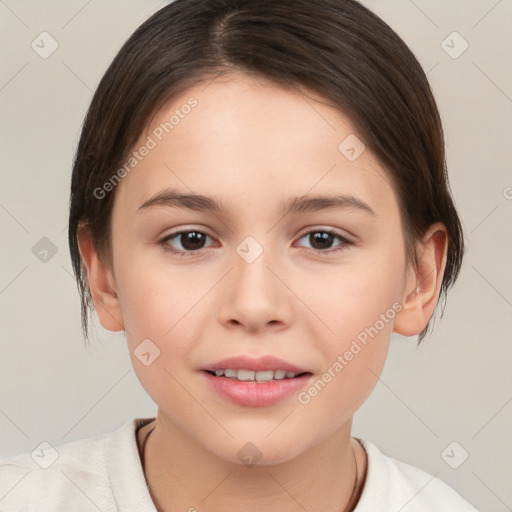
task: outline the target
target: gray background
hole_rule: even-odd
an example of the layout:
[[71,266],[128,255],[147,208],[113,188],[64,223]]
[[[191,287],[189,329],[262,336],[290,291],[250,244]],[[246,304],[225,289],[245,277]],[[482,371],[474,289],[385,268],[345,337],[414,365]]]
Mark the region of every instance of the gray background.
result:
[[[434,332],[418,350],[414,338],[393,337],[389,357],[377,387],[355,417],[353,434],[373,441],[385,453],[439,476],[482,511],[512,511],[512,371],[512,282],[510,264],[512,249],[512,179],[510,154],[512,109],[512,0],[367,0],[363,3],[389,23],[415,52],[431,80],[444,123],[451,185],[467,238],[467,252],[459,281],[450,293],[443,319],[436,319]],[[1,238],[0,295],[0,453],[3,457],[32,450],[44,440],[56,445],[114,429],[132,417],[154,416],[156,408],[133,373],[122,333],[108,333],[96,322],[98,335],[94,347],[86,351],[81,339],[78,293],[72,275],[67,242],[67,215],[71,164],[82,120],[94,90],[114,55],[133,30],[164,3],[152,0],[70,1],[0,0],[0,141],[0,222]],[[46,60],[31,47],[33,41],[48,50],[52,42],[42,32],[47,31],[59,46]],[[45,262],[42,249],[50,247]],[[466,41],[470,47],[459,55]]]

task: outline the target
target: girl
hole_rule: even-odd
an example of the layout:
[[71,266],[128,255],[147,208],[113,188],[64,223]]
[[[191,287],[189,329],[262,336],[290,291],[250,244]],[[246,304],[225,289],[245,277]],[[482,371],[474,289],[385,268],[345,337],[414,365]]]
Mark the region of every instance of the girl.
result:
[[436,304],[458,277],[463,255],[463,234],[448,186],[441,121],[426,76],[406,44],[380,19],[354,0],[176,0],[152,16],[126,42],[100,82],[86,117],[73,168],[69,224],[71,258],[82,299],[82,321],[86,341],[92,306],[106,330],[125,332],[134,372],[159,409],[155,418],[134,418],[117,431],[2,461],[0,468],[1,510],[243,511],[475,511],[467,501],[436,477],[387,456],[369,441],[351,437],[352,417],[373,390],[385,362],[391,333],[425,338]]

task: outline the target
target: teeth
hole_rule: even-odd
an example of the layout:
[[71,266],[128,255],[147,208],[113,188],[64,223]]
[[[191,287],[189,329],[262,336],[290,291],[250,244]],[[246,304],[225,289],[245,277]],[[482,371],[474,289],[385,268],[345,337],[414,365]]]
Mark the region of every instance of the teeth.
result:
[[286,378],[293,378],[297,375],[293,372],[288,372],[284,370],[276,370],[254,371],[242,369],[219,369],[214,372],[216,376],[224,376],[228,378],[236,379],[242,381],[246,381],[267,382],[273,380],[278,380]]
[[238,380],[246,381],[253,380],[254,380],[255,374],[255,373],[256,372],[247,370],[239,369],[237,372],[237,376]]
[[282,379],[286,377],[286,374],[287,372],[283,370],[276,370],[274,373],[274,378],[277,379]]
[[255,372],[255,380],[260,381],[268,381],[273,380],[274,376],[274,372],[273,370],[270,370],[266,371],[259,371]]

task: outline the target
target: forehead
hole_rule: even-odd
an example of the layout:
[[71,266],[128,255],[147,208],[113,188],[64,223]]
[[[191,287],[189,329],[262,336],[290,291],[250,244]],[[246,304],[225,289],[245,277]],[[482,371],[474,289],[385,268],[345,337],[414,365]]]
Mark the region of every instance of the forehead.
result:
[[257,195],[268,200],[273,197],[280,206],[288,196],[300,196],[312,192],[349,192],[374,205],[376,210],[395,198],[388,175],[358,137],[349,118],[310,91],[303,94],[298,90],[234,72],[230,75],[197,84],[169,100],[154,117],[135,145],[134,150],[147,146],[152,148],[122,180],[116,195],[122,196],[121,201],[132,210],[164,187],[178,188],[185,192],[203,193],[211,191],[230,202],[234,197],[252,199]]

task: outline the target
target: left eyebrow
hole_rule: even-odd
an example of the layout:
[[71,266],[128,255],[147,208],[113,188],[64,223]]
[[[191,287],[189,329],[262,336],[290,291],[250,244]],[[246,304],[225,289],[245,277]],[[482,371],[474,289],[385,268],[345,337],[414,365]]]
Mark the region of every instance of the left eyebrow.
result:
[[330,209],[343,208],[354,208],[368,213],[376,217],[374,210],[364,201],[351,195],[335,194],[330,195],[312,196],[298,196],[289,200],[282,205],[282,210],[284,215],[291,213],[307,213]]
[[[283,215],[294,213],[309,213],[324,210],[340,208],[351,208],[360,210],[369,213],[376,218],[376,214],[368,204],[360,199],[350,195],[334,194],[332,195],[304,196],[296,196],[289,199],[281,204],[281,211]],[[217,199],[198,194],[182,193],[174,189],[167,189],[159,192],[146,201],[138,208],[138,212],[157,206],[171,207],[191,210],[196,211],[210,211],[214,213],[228,215],[228,210],[225,204]]]

